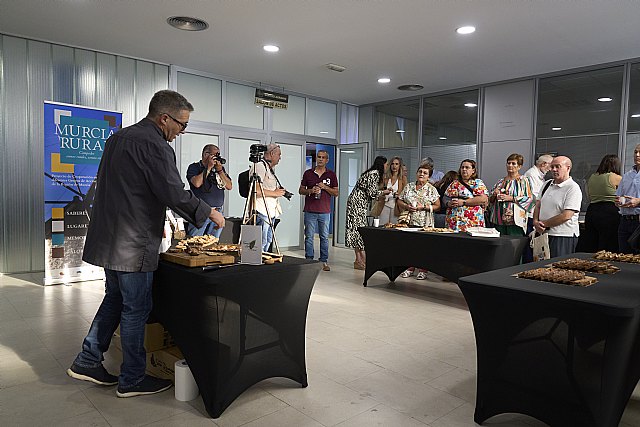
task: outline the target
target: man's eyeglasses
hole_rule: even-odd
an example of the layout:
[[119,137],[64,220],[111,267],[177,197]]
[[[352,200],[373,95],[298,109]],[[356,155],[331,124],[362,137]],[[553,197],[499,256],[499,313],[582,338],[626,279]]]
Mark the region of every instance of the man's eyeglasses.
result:
[[188,122],[182,122],[174,118],[174,117],[167,113],[162,113],[165,114],[181,126],[181,131],[183,131],[187,128],[188,124]]

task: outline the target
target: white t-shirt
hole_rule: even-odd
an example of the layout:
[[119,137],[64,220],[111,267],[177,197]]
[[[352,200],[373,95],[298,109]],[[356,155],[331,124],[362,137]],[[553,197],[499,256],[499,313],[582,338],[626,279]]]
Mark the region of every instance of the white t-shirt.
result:
[[551,228],[547,233],[551,236],[557,236],[566,237],[579,236],[579,231],[578,218],[582,200],[582,193],[578,184],[571,177],[559,184],[554,184],[553,180],[544,194],[544,196],[538,195],[540,201],[539,220],[543,222],[559,214],[565,210],[571,210],[575,212],[569,220],[557,226]]
[[386,206],[393,209],[395,206],[395,198],[394,193],[395,195],[398,191],[399,185],[399,180],[398,178],[394,184],[391,183],[391,179],[387,180],[387,184],[386,188],[392,190],[392,193],[389,194],[385,196],[385,206]]
[[[530,182],[532,193],[534,195],[537,197],[539,194],[545,181],[544,178],[545,174],[543,173],[534,165],[534,166],[527,170],[523,175],[528,178]],[[526,215],[530,218],[534,217],[533,216],[533,210]]]
[[[282,211],[278,197],[273,197],[265,196],[263,201],[262,196],[257,196],[256,211],[268,217],[267,208],[272,218],[281,216]],[[263,188],[267,190],[275,190],[279,187],[277,181],[273,173],[266,167],[264,162],[262,161],[255,164],[255,172],[261,179]],[[266,209],[265,206],[265,200],[266,202]]]

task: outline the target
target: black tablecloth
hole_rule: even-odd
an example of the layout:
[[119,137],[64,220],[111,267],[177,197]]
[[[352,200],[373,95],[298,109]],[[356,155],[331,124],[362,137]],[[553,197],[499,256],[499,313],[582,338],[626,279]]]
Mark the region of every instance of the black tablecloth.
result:
[[218,418],[234,399],[252,385],[266,378],[287,377],[307,387],[305,356],[305,329],[307,308],[312,289],[320,269],[317,262],[285,256],[283,263],[259,266],[235,265],[205,272],[200,268],[190,268],[162,261],[154,277],[154,314],[170,333],[183,353],[198,385],[207,412],[214,418]]
[[377,271],[383,271],[393,282],[407,267],[418,267],[427,269],[452,281],[457,281],[459,277],[519,264],[523,249],[528,243],[528,238],[513,236],[502,236],[498,238],[472,237],[465,233],[446,233],[416,232],[370,227],[360,227],[359,231],[364,241],[366,254],[366,267],[363,286],[366,286],[369,278]]
[[598,283],[585,288],[511,277],[517,272],[550,264],[555,260],[572,257],[591,258],[592,254],[574,254],[536,263],[512,267],[460,278],[459,285],[468,304],[475,329],[478,363],[475,420],[478,424],[497,414],[511,412],[523,413],[537,418],[553,426],[617,426],[632,392],[640,377],[640,265],[615,263],[622,270],[614,275],[587,273],[598,279]]

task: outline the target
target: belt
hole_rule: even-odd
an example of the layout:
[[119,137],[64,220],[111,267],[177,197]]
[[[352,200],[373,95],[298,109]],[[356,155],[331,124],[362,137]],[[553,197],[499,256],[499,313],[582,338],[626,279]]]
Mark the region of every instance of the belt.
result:
[[621,215],[621,216],[623,220],[632,221],[636,221],[640,220],[640,216],[639,214],[635,214],[633,215]]

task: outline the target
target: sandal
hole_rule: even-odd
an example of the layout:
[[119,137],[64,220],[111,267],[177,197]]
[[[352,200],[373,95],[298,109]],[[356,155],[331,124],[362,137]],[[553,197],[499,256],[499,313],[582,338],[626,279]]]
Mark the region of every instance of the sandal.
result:
[[425,280],[427,277],[427,273],[425,272],[419,272],[416,277],[417,280]]
[[354,266],[353,268],[357,270],[365,270],[365,265],[362,264],[356,261],[355,263],[354,261]]
[[413,270],[409,269],[406,269],[401,275],[402,278],[408,278],[413,275]]

